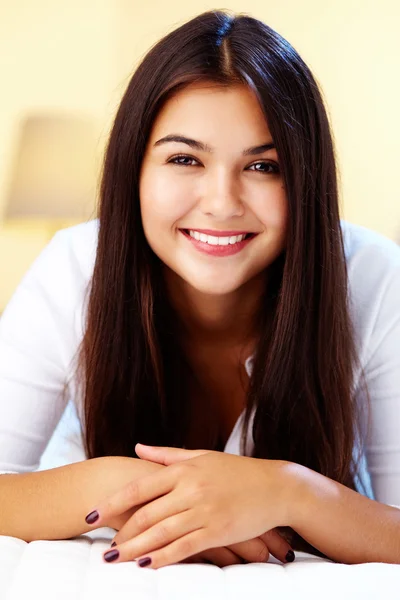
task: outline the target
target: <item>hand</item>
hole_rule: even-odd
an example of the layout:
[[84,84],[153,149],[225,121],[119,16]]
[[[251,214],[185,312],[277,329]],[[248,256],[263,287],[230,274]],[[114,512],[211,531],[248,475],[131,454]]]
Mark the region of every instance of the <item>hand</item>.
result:
[[[288,542],[274,529],[254,539],[225,547],[215,548],[211,548],[186,559],[180,562],[187,563],[211,563],[219,567],[223,567],[236,564],[268,562],[270,553],[283,563],[292,562],[295,558],[294,552]],[[286,557],[289,551],[292,554],[288,556],[289,560]]]
[[[220,567],[251,562],[267,562],[271,554],[283,563],[292,562],[294,559],[294,553],[292,548],[288,542],[281,536],[278,530],[274,529],[265,533],[254,539],[224,547],[211,548],[180,561],[182,563],[205,563],[210,562]],[[127,511],[108,522],[108,526],[118,530],[122,529],[125,524],[130,518],[143,504]],[[289,561],[285,558],[290,550],[293,554],[293,558]],[[113,540],[114,545],[118,543],[117,536]]]
[[[288,562],[286,558],[287,553],[294,550],[284,537],[280,535],[279,531],[274,529],[261,535],[257,538],[225,547],[211,548],[180,561],[182,563],[210,563],[220,567],[223,567],[235,564],[262,562],[268,562],[270,553],[283,563]],[[107,526],[120,531],[133,514],[145,504],[133,507],[124,513],[115,516],[107,522]],[[135,463],[135,473],[139,471],[142,475],[154,472],[167,467],[152,461],[132,459]],[[117,535],[112,542],[118,543]],[[120,539],[120,543],[125,540]]]
[[144,504],[126,523],[117,536],[119,543],[119,562],[135,559],[151,553],[153,568],[175,563],[208,549],[235,544],[257,537],[279,525],[289,525],[288,514],[290,491],[286,474],[289,463],[281,461],[258,459],[204,450],[191,451],[173,448],[149,448],[137,444],[136,453],[143,458],[164,464],[169,466],[158,472],[135,480],[96,508],[99,515],[96,526],[103,526],[114,516]]
[[[159,471],[166,468],[165,465],[158,464],[154,462],[133,458],[129,459],[130,464],[129,468],[130,472],[130,477],[126,479],[126,475],[124,471],[125,485],[130,481]],[[145,504],[141,504],[132,507],[123,513],[114,515],[105,522],[103,526],[112,528],[118,531],[122,529],[125,524],[130,518],[134,514]],[[123,485],[122,482],[117,489],[121,489]]]

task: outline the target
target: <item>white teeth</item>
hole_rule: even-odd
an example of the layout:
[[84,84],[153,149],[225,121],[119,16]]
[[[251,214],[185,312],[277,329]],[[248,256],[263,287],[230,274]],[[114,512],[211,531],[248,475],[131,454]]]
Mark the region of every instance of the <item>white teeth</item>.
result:
[[230,243],[230,238],[228,237],[221,238],[223,237],[217,239],[219,239],[219,245],[229,245]]
[[207,243],[211,245],[223,245],[234,244],[243,240],[246,236],[246,234],[242,234],[237,236],[227,236],[221,237],[211,236],[192,230],[189,231],[191,237],[193,237],[197,240]]

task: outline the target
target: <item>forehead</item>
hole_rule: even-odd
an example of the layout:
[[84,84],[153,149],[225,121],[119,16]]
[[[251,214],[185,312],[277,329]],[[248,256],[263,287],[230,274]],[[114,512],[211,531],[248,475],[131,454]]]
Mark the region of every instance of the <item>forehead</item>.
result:
[[270,137],[268,123],[255,94],[249,87],[243,84],[237,84],[226,87],[212,83],[203,82],[189,85],[177,92],[165,102],[154,121],[151,136],[151,142],[157,136],[166,135],[172,132],[196,134],[201,140],[207,135],[218,135],[219,131],[227,131],[236,132],[237,136],[245,135],[253,139],[254,135],[264,137],[264,141]]

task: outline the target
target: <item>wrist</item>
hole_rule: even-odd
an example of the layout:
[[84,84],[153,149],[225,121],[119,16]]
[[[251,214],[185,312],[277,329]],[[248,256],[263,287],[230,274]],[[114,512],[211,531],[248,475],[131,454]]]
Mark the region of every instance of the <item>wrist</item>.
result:
[[283,509],[283,525],[296,529],[299,523],[302,522],[304,511],[309,504],[310,490],[310,484],[307,475],[308,469],[302,465],[288,461],[281,461],[282,476],[283,500],[282,499]]

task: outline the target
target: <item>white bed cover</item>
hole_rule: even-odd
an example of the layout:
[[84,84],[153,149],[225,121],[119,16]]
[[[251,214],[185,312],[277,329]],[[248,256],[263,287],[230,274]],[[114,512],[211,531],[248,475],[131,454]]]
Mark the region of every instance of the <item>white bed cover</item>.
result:
[[154,570],[140,567],[133,561],[122,563],[105,563],[102,557],[116,531],[109,528],[100,528],[89,533],[67,540],[26,542],[13,537],[0,536],[0,600],[25,600],[30,598],[44,600],[108,600],[113,599],[156,600],[255,600],[267,598],[277,600],[341,600],[345,599],[376,600],[400,600],[400,565],[381,563],[368,563],[353,565],[337,563],[297,551],[295,562],[284,565],[270,555],[269,563],[252,563],[221,568],[206,564],[175,564]]

